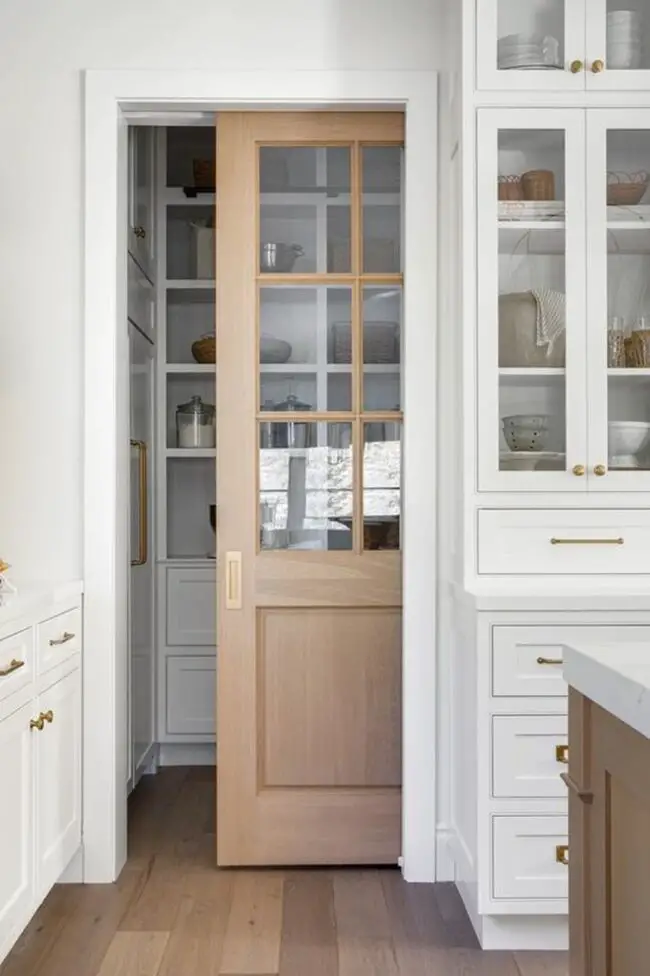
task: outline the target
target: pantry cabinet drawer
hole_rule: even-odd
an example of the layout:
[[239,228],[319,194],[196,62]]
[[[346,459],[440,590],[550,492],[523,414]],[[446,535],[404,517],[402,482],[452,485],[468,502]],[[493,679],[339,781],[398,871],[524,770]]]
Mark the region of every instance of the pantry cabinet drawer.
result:
[[567,697],[567,687],[563,677],[562,667],[564,646],[571,628],[563,627],[537,627],[495,626],[492,631],[492,695],[496,697],[540,696]]
[[568,895],[568,867],[558,860],[558,847],[565,847],[568,843],[568,819],[564,816],[520,817],[497,816],[493,818],[492,887],[494,899],[566,899]]
[[650,573],[650,510],[644,510],[483,510],[479,512],[478,572],[482,575],[609,575]]
[[492,734],[492,784],[493,796],[501,798],[532,797],[566,797],[566,788],[559,774],[567,770],[568,754],[567,715],[519,715],[514,716],[494,716]]
[[82,629],[81,608],[75,608],[55,616],[39,624],[37,630],[37,674],[43,674],[81,651],[82,643]]
[[34,676],[33,649],[33,628],[27,628],[0,640],[0,700],[4,699],[30,684]]
[[214,646],[216,642],[216,570],[199,568],[191,569],[171,567],[167,569],[167,597],[166,601],[167,615],[166,624],[167,628],[166,641],[168,646]]
[[215,736],[216,714],[216,656],[191,657],[187,656],[174,656],[166,658],[166,732],[170,735],[201,735],[209,741]]

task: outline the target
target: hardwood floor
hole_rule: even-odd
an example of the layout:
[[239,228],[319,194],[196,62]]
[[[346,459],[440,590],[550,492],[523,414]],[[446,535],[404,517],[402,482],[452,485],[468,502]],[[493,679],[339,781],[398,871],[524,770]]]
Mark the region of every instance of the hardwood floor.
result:
[[130,801],[129,859],[116,885],[55,887],[0,970],[0,976],[567,976],[567,956],[556,953],[483,953],[479,949],[454,885],[406,885],[397,870],[215,870],[214,865],[214,773],[210,768],[169,768],[143,780]]

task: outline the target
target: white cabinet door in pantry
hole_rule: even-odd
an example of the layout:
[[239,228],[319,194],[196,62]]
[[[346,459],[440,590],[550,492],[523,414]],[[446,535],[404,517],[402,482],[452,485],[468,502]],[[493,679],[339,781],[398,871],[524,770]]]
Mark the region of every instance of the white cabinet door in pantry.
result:
[[154,282],[155,252],[154,190],[154,130],[150,127],[130,126],[128,131],[129,135],[129,223],[128,250],[149,280]]
[[31,702],[0,721],[0,779],[4,800],[0,804],[0,961],[30,917],[33,900],[33,844],[32,811],[33,767],[30,721],[32,717]]
[[476,4],[476,70],[479,89],[512,91],[533,90],[578,92],[585,88],[585,28],[586,0],[480,0]]
[[41,902],[69,864],[81,842],[81,671],[78,667],[41,694],[36,704],[39,726],[33,731],[35,799],[36,902]]
[[[585,491],[587,459],[585,193],[584,167],[585,113],[580,109],[482,109],[477,112],[477,329],[479,490]],[[515,176],[529,181],[526,200],[511,200],[502,189]],[[543,193],[533,184],[544,180]]]
[[[650,114],[647,109],[588,109],[586,150],[588,293],[587,305],[589,466],[591,491],[650,491],[650,195],[648,173],[650,166]],[[639,174],[635,182],[629,174]]]
[[587,90],[599,92],[606,91],[650,91],[650,5],[647,0],[587,0],[586,9],[585,38],[586,65],[585,78]]

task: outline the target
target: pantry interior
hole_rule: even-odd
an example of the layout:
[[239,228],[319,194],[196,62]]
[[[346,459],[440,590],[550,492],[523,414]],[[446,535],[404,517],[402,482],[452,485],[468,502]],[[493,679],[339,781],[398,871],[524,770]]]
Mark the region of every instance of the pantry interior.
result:
[[[215,216],[215,120],[208,114],[183,126],[130,125],[129,294],[129,330],[145,354],[131,357],[131,521],[130,788],[159,765],[214,765],[217,649],[215,556],[219,506],[216,493]],[[301,283],[300,276],[350,273],[352,256],[350,157],[346,147],[331,146],[268,146],[260,150],[260,272],[292,274],[285,285],[259,289],[259,397],[262,410],[341,414],[353,410],[352,288]],[[369,146],[363,152],[363,273],[379,279],[363,286],[363,410],[382,417],[363,424],[364,485],[363,549],[400,549],[401,415],[401,353],[402,149],[398,146]],[[277,417],[260,427],[260,549],[352,550],[354,505],[349,459],[352,423],[279,423]],[[321,448],[329,455],[328,519],[311,513],[304,453]],[[143,462],[141,444],[150,439]]]

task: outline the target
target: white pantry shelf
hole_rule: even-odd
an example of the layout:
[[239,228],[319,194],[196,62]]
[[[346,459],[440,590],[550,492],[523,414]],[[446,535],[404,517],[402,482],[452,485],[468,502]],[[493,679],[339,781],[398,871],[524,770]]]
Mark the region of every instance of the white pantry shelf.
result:
[[168,458],[179,459],[205,459],[216,458],[216,448],[165,448],[165,454]]

